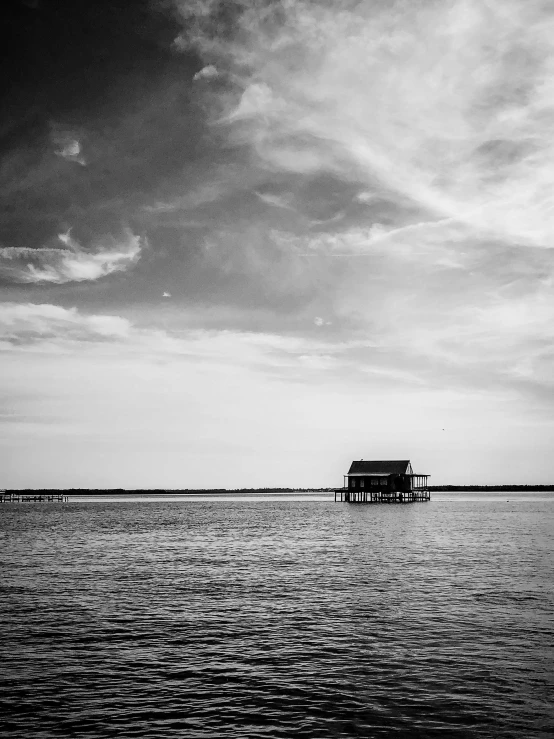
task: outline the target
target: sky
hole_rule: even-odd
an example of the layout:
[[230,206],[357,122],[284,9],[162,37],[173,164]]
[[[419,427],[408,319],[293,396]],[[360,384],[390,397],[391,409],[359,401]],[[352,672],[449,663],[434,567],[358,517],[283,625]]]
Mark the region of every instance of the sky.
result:
[[211,488],[340,486],[352,459],[411,459],[415,472],[431,474],[431,484],[553,483],[554,471],[554,7],[544,0],[145,0],[133,2],[13,0],[2,29],[4,87],[0,123],[0,395],[1,487]]

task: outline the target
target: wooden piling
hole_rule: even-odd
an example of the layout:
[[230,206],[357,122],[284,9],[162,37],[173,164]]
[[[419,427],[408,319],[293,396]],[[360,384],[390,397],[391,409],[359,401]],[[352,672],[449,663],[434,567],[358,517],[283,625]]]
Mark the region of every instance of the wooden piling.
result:
[[430,491],[425,488],[402,492],[355,490],[346,487],[335,489],[334,498],[335,502],[344,502],[356,504],[401,504],[401,505],[419,502],[427,502],[431,500]]

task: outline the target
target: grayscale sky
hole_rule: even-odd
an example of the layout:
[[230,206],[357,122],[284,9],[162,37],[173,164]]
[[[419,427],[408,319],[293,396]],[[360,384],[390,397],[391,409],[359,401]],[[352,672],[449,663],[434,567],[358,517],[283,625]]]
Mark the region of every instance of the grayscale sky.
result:
[[537,483],[554,481],[553,350],[554,312],[554,6],[543,0],[161,0],[126,2],[30,0],[9,3],[1,33],[3,95],[0,128],[0,305],[2,486],[7,487],[183,487],[330,486],[340,484],[352,458],[408,458],[435,483]]

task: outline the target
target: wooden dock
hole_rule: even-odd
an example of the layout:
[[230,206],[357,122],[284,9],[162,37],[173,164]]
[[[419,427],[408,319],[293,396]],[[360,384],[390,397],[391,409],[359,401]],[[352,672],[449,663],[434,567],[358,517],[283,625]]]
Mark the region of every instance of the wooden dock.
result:
[[27,492],[23,493],[19,492],[15,493],[12,492],[0,491],[0,503],[13,503],[36,502],[68,502],[68,496],[61,493],[51,493],[53,492],[43,493]]
[[335,502],[359,503],[368,504],[374,503],[399,504],[404,504],[430,501],[430,491],[425,488],[402,491],[352,489],[346,487],[335,490]]

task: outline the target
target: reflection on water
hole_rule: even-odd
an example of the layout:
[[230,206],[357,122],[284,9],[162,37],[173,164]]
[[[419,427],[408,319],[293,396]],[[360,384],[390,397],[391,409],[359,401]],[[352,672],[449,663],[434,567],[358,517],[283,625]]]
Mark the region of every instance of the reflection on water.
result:
[[554,500],[548,496],[502,493],[488,498],[435,493],[433,502],[403,506],[352,506],[321,500],[84,502],[6,505],[1,510],[3,564],[1,654],[5,682],[0,698],[5,734],[14,737],[170,737],[530,737],[551,736],[554,731],[553,691],[553,546]]

